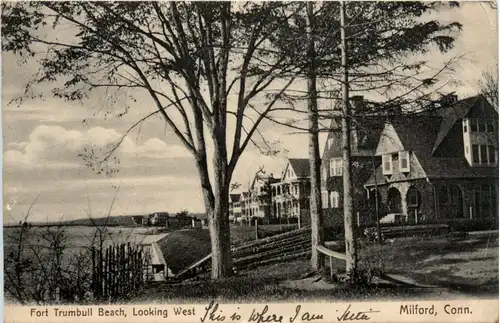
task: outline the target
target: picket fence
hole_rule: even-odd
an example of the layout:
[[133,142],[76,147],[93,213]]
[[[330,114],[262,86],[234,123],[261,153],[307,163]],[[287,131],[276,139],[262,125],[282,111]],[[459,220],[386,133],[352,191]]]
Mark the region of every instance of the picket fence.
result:
[[94,298],[98,300],[112,300],[124,295],[142,286],[146,281],[148,277],[149,261],[149,255],[143,246],[136,246],[129,243],[122,243],[124,244],[113,245],[103,248],[92,248],[92,265],[93,269],[92,276],[92,286]]

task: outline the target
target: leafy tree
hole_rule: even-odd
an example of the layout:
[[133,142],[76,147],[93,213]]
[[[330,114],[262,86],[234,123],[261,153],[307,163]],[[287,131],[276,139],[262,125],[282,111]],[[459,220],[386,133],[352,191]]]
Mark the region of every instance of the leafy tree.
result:
[[483,78],[479,81],[479,85],[482,93],[492,104],[498,108],[498,102],[499,98],[498,89],[498,66],[496,69],[488,72],[483,72]]
[[[29,85],[53,81],[53,95],[70,101],[83,100],[101,89],[136,98],[138,94],[146,93],[152,101],[137,103],[137,107],[145,107],[144,115],[133,127],[154,115],[160,116],[195,159],[209,223],[212,248],[212,275],[214,279],[230,275],[232,271],[228,209],[228,199],[231,179],[239,158],[258,131],[259,124],[270,112],[279,110],[277,104],[293,82],[299,66],[286,63],[287,53],[269,50],[270,39],[281,25],[287,21],[296,9],[283,3],[179,2],[15,2],[2,4],[2,50],[18,53],[23,61],[38,59],[41,68]],[[96,162],[96,169],[101,170],[117,146]],[[206,151],[210,143],[214,149],[212,161]],[[215,171],[211,179],[208,165],[211,161]],[[228,133],[228,122],[234,123],[234,132]],[[53,37],[62,31],[68,35]],[[36,52],[45,52],[42,58]]]
[[[462,27],[457,21],[444,23],[432,18],[434,14],[451,6],[458,6],[458,3],[422,2],[412,2],[358,1],[346,3],[346,25],[347,57],[349,73],[349,91],[354,95],[359,94],[378,97],[382,103],[371,102],[370,107],[372,111],[383,109],[389,110],[395,107],[403,107],[406,112],[418,108],[441,94],[440,90],[444,84],[438,83],[444,74],[451,71],[461,57],[454,57],[440,66],[431,66],[426,55],[431,52],[447,52],[451,50]],[[340,87],[342,83],[340,21],[340,2],[324,2],[315,6],[313,31],[315,42],[315,61],[317,72],[319,99],[334,101],[333,105],[337,106],[341,98]],[[297,10],[295,15],[274,34],[273,42],[275,46],[288,53],[288,64],[302,65],[309,60],[307,48],[307,19],[305,10]],[[298,91],[289,99],[302,100],[307,99],[308,91]],[[324,118],[329,116],[325,109],[320,109],[320,113]],[[301,126],[297,130],[304,130]]]

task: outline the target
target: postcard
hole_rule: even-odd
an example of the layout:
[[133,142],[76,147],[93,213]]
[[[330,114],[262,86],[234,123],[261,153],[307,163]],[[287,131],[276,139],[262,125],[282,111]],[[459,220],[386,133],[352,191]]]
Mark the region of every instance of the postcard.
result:
[[1,23],[2,54],[3,214],[3,286],[5,322],[202,322],[302,323],[345,322],[499,322],[498,35],[497,2],[294,1],[290,2],[78,1],[2,2]]

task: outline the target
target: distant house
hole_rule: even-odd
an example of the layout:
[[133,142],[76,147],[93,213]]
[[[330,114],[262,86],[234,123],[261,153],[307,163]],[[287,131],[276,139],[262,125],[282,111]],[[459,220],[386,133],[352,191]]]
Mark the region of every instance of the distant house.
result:
[[[374,205],[368,203],[368,197],[364,185],[376,168],[381,164],[380,157],[376,155],[376,150],[387,116],[364,111],[364,99],[360,96],[350,98],[354,107],[354,120],[351,132],[351,149],[352,177],[354,208],[354,213],[359,215],[359,220],[363,223],[375,221],[376,217]],[[341,121],[340,116],[332,118],[330,128],[323,152],[321,168],[321,186],[323,217],[325,226],[343,225],[343,171]]]
[[192,227],[194,222],[195,223],[196,223],[196,219],[193,223],[194,218],[190,217],[191,216],[176,214],[178,215],[173,215],[167,216],[169,217],[165,219],[165,223],[164,225],[168,228],[174,229],[178,229],[188,227]]
[[233,222],[237,222],[241,221],[241,219],[242,211],[240,202],[241,194],[230,194],[229,201],[229,220]]
[[138,225],[142,225],[143,223],[144,216],[132,216],[133,224]]
[[294,219],[303,223],[308,221],[309,217],[310,172],[309,159],[305,158],[289,158],[281,178],[271,184],[272,207],[271,211],[274,217],[281,220]]
[[169,219],[169,213],[167,212],[156,212],[149,215],[150,224],[153,226],[164,226],[167,222],[168,217]]

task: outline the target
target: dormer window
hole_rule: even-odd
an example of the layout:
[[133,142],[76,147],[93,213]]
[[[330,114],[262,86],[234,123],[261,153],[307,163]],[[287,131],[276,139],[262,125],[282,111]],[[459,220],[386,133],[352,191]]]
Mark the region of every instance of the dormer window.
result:
[[382,156],[383,168],[383,175],[392,175],[393,171],[392,164],[392,155],[390,154],[385,154]]
[[477,132],[478,132],[477,119],[470,119],[470,125],[471,131],[472,133]]
[[480,162],[480,158],[479,145],[472,145],[472,162],[476,164],[479,164]]
[[489,145],[488,148],[488,160],[489,164],[496,164],[497,162],[496,151],[496,147],[491,145]]
[[405,173],[410,172],[410,166],[409,155],[409,151],[400,151],[399,154],[399,167],[401,172]]
[[470,127],[470,131],[473,133],[493,133],[495,132],[495,128],[494,121],[490,119],[474,118],[470,118],[472,119],[464,119],[464,133],[468,132],[467,131],[466,126],[466,120],[469,120]]
[[472,160],[473,164],[480,165],[496,165],[497,163],[497,150],[495,146],[491,145],[472,145]]

